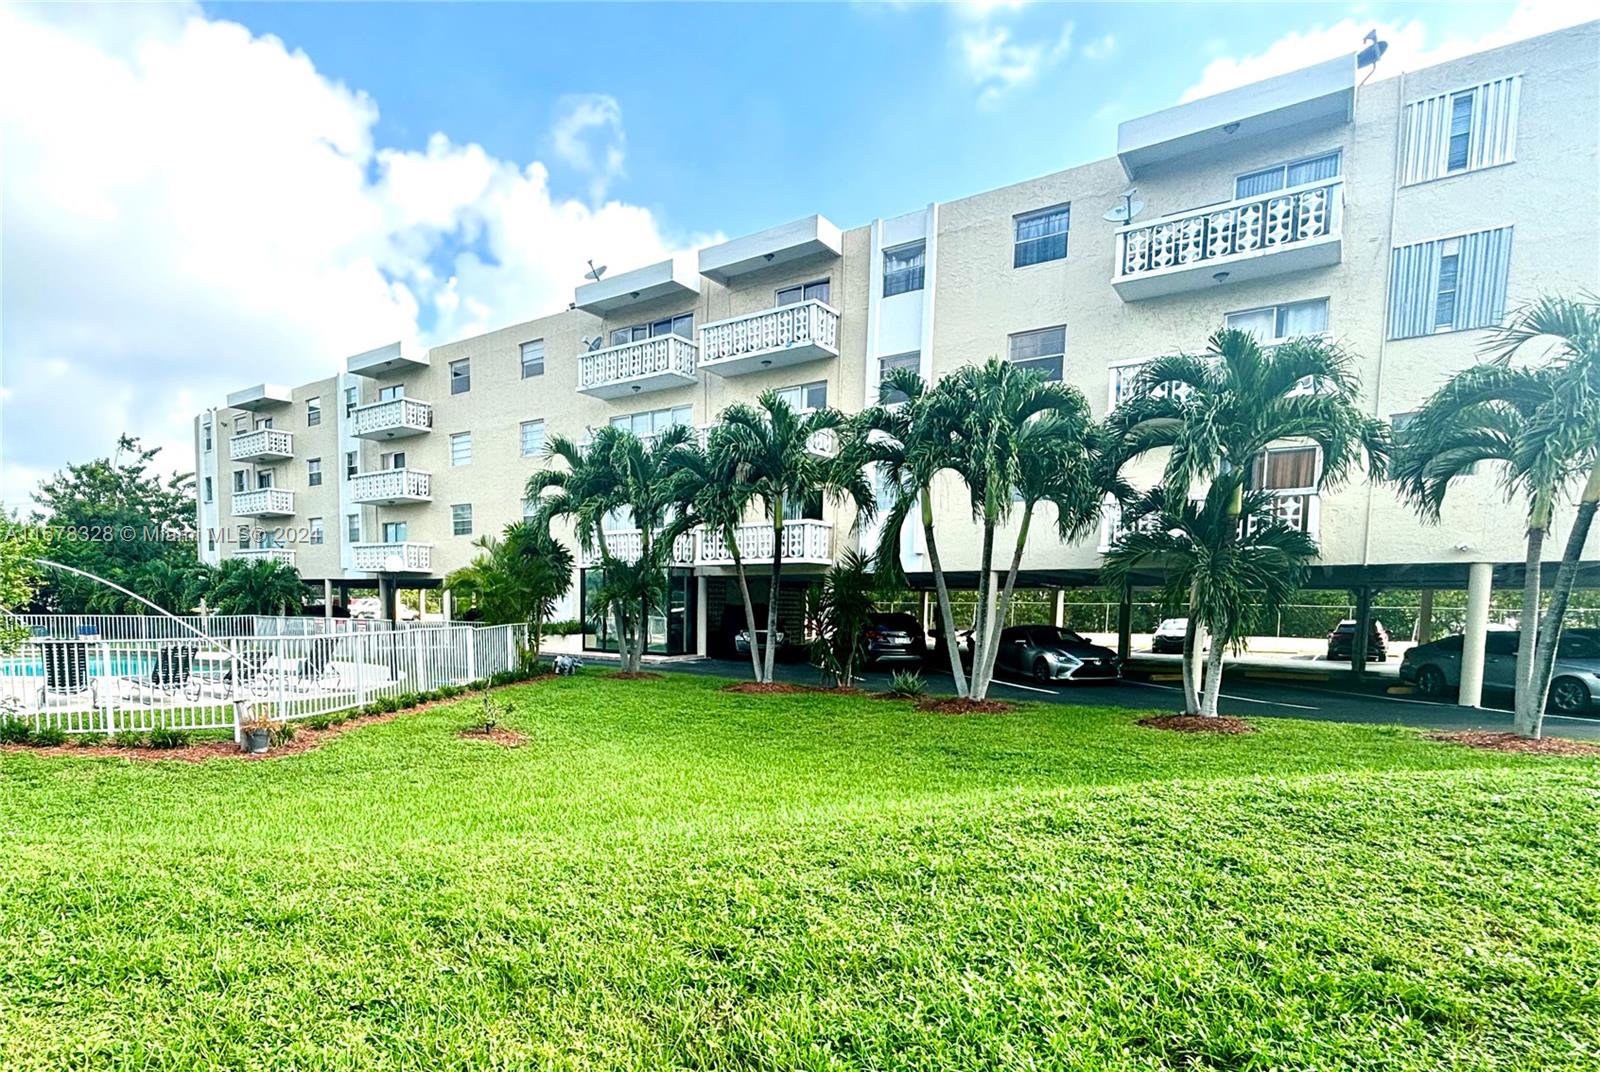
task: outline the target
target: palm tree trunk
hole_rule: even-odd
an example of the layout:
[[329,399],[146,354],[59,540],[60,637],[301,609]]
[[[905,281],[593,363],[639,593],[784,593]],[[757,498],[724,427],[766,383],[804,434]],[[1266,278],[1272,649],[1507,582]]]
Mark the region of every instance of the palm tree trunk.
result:
[[[627,671],[629,658],[627,643],[626,615],[623,600],[613,600],[610,608],[616,629],[616,640],[620,666],[623,671]],[[614,571],[614,560],[610,554],[604,535],[604,527],[603,522],[593,530],[600,555],[602,573]],[[602,607],[602,622],[604,612]]]
[[1548,523],[1548,507],[1541,503],[1536,503],[1531,513],[1526,546],[1524,586],[1521,609],[1519,642],[1517,651],[1514,684],[1514,728],[1520,736],[1529,736],[1533,733],[1532,673],[1536,656],[1541,605],[1541,581],[1542,549]]
[[774,544],[769,596],[767,642],[764,660],[764,673],[761,680],[770,683],[773,679],[778,627],[778,609],[783,551],[783,505],[781,500],[774,506]]
[[758,682],[763,681],[762,672],[763,667],[756,620],[746,572],[737,544],[736,531],[733,525],[724,525],[723,537],[733,559],[743,602],[747,630],[750,640],[750,653],[754,678]]
[[[996,618],[1001,625],[1007,621],[1013,596],[1015,581],[1020,568],[1020,561],[1023,555],[1030,528],[1033,505],[1030,501],[1025,505],[1012,558],[1002,592]],[[985,689],[993,677],[999,644],[998,639],[991,645],[984,671]],[[1000,630],[996,630],[997,639]]]
[[1576,580],[1578,563],[1590,532],[1597,509],[1600,505],[1600,464],[1593,468],[1587,481],[1550,595],[1550,601],[1540,626],[1536,662],[1531,675],[1530,699],[1533,703],[1530,713],[1531,736],[1541,736],[1544,711],[1553,672],[1553,664],[1569,599]]
[[928,490],[925,486],[921,492],[921,515],[930,566],[933,575],[940,613],[941,625],[950,662],[956,695],[964,699],[968,694],[967,682],[963,669],[959,641],[955,628],[953,610],[934,535],[933,514]]
[[1187,611],[1187,623],[1182,654],[1182,679],[1185,710],[1185,714],[1194,715],[1199,713],[1199,693],[1200,683],[1196,678],[1195,670],[1196,664],[1195,654],[1199,644],[1201,626],[1195,613],[1195,589],[1191,586],[1191,596]]
[[1207,655],[1203,695],[1199,713],[1204,717],[1216,717],[1218,713],[1218,700],[1221,683],[1224,646],[1213,633],[1211,637],[1211,647]]
[[992,616],[988,611],[989,600],[993,587],[992,568],[995,525],[985,512],[977,607],[975,611],[975,634],[977,638],[977,649],[975,653],[971,698],[980,701],[986,698],[989,682],[982,669],[989,664],[989,651],[996,638],[990,635],[999,633],[993,626]]

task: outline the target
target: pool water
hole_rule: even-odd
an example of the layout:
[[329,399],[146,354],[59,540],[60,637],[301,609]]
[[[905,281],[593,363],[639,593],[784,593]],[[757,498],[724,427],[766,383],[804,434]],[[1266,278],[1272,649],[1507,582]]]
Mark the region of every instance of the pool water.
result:
[[[150,652],[111,653],[103,659],[99,652],[90,652],[87,656],[88,673],[92,676],[117,676],[122,677],[147,676],[152,672],[157,657]],[[45,670],[43,656],[19,656],[0,660],[0,677],[43,677]]]

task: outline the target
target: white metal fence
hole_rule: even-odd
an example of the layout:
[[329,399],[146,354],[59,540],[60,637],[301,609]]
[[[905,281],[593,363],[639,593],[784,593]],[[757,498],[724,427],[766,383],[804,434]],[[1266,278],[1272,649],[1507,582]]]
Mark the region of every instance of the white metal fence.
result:
[[25,627],[37,638],[105,640],[150,640],[183,639],[197,640],[195,631],[210,637],[302,636],[365,631],[383,631],[394,627],[386,620],[327,618],[316,616],[214,615],[189,615],[170,617],[164,615],[6,614],[6,618]]
[[234,729],[242,718],[265,713],[274,720],[291,721],[363,706],[383,697],[431,691],[447,685],[464,685],[516,667],[528,640],[526,626],[439,625],[398,630],[350,630],[298,636],[252,634],[203,640],[194,636],[135,639],[36,638],[18,654],[0,658],[0,716],[22,718],[35,728],[58,727],[68,733],[145,732],[157,727],[185,730]]

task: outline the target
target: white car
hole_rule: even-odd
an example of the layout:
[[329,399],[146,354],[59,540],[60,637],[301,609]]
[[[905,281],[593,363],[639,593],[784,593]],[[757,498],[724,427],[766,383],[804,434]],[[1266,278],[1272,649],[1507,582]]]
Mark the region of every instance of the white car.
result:
[[1189,623],[1186,617],[1163,619],[1153,633],[1151,652],[1156,653],[1181,654],[1188,631]]

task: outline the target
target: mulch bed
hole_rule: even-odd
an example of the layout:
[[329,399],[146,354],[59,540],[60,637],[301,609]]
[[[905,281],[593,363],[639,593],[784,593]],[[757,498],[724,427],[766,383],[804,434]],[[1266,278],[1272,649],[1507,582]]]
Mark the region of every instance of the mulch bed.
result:
[[724,686],[720,691],[738,694],[766,695],[773,694],[795,694],[816,691],[806,686],[780,682],[761,682],[745,681]]
[[1003,714],[1019,710],[1016,704],[1004,701],[986,699],[979,701],[969,699],[928,697],[917,702],[917,710],[932,713],[957,715],[980,714]]
[[1560,756],[1600,756],[1600,746],[1559,738],[1525,738],[1509,732],[1474,731],[1430,733],[1428,739],[1482,749],[1509,753]]
[[1225,716],[1166,715],[1146,717],[1136,721],[1138,725],[1150,728],[1187,733],[1247,734],[1256,732],[1255,727],[1241,719]]
[[458,732],[458,736],[464,739],[479,740],[500,745],[509,748],[515,748],[526,742],[527,738],[517,731],[498,725],[488,730],[481,727],[469,727]]

